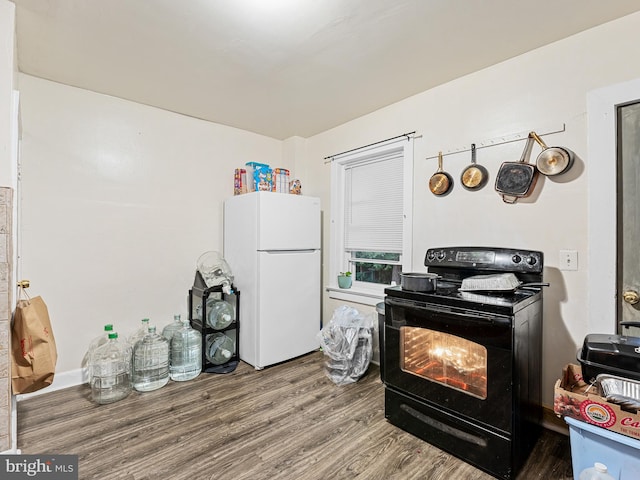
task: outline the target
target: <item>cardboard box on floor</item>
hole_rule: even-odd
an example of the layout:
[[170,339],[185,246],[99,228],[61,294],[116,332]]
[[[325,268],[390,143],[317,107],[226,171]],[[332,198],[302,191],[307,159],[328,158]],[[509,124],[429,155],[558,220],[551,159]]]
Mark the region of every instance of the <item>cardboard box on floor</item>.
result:
[[556,381],[554,393],[554,412],[559,416],[568,416],[633,438],[640,439],[640,413],[636,410],[630,410],[622,409],[620,405],[609,402],[604,398],[598,395],[598,390],[596,386],[591,386],[583,381],[580,365],[568,364],[563,370],[562,378]]

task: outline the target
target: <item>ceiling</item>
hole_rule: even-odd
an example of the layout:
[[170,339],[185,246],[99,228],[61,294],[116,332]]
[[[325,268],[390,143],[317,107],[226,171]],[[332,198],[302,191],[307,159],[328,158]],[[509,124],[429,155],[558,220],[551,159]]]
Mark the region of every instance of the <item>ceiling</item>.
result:
[[309,137],[440,84],[590,28],[640,10],[639,0],[538,0],[534,2],[498,0],[12,0],[16,4],[18,65],[20,72],[280,139],[296,136]]

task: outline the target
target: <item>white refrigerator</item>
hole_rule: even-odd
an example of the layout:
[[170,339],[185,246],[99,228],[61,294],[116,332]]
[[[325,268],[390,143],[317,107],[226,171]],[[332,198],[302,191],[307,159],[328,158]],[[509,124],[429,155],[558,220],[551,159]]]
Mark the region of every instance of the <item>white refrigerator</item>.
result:
[[228,198],[224,204],[224,257],[234,274],[234,284],[240,292],[239,321],[239,351],[241,360],[259,369],[311,352],[320,347],[316,336],[320,328],[321,292],[321,224],[320,199],[315,197],[269,192],[253,192]]

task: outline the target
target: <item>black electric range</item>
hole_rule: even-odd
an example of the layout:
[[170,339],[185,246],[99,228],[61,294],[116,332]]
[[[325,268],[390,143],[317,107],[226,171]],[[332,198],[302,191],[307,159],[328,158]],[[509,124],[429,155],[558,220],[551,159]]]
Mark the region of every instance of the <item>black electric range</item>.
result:
[[541,283],[543,278],[543,252],[519,249],[488,247],[447,247],[429,249],[424,257],[429,273],[438,273],[437,288],[431,292],[418,292],[392,287],[386,288],[384,328],[380,332],[381,356],[381,374],[385,387],[385,417],[393,424],[455,455],[498,478],[513,479],[538,437],[541,414],[542,286],[521,287],[508,291],[461,291],[462,280],[471,276],[507,273],[514,274],[521,284]]

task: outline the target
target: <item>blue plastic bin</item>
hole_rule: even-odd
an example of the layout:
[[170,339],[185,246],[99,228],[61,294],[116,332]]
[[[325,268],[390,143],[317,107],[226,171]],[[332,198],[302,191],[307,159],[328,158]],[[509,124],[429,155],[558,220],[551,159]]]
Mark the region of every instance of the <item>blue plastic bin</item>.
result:
[[593,466],[596,461],[606,465],[609,473],[613,478],[621,480],[640,480],[640,440],[635,439],[570,417],[564,417],[569,426],[570,440],[574,480],[578,480],[580,473],[585,469]]

